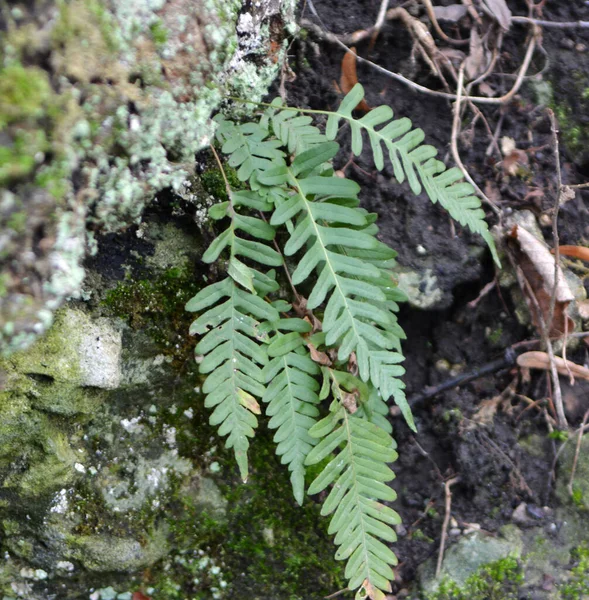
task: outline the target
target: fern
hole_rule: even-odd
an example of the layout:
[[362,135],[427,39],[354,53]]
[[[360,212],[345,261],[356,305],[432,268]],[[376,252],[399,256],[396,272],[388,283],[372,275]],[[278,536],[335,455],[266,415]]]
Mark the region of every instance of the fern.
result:
[[[329,115],[326,128],[326,137],[333,140],[337,134],[340,120],[344,119],[350,124],[352,135],[352,151],[358,156],[363,149],[362,130],[367,132],[373,153],[376,169],[381,170],[385,167],[381,142],[388,151],[395,177],[402,184],[406,178],[413,193],[417,195],[422,191],[422,185],[432,202],[439,202],[456,221],[482,236],[487,243],[498,266],[500,262],[491,236],[486,223],[480,201],[473,193],[474,189],[469,183],[462,181],[463,176],[459,169],[455,168],[447,170],[445,164],[435,158],[437,151],[432,145],[422,145],[425,135],[421,129],[412,129],[412,122],[407,118],[393,120],[393,110],[387,106],[379,106],[358,120],[353,119],[352,111],[364,97],[364,90],[360,84],[356,84],[342,102],[338,111]],[[380,130],[375,128],[384,125]]]
[[360,415],[352,414],[341,404],[342,390],[335,375],[334,382],[333,388],[335,399],[331,406],[329,415],[320,421],[308,432],[321,440],[308,455],[306,462],[309,466],[318,463],[337,452],[320,474],[309,486],[309,494],[319,493],[329,486],[333,486],[321,509],[321,515],[332,515],[328,532],[335,535],[335,542],[338,547],[335,558],[348,560],[345,572],[351,589],[360,588],[357,598],[364,597],[366,590],[372,590],[372,597],[378,597],[374,590],[392,591],[389,582],[395,577],[390,565],[397,565],[397,559],[390,549],[379,540],[395,542],[396,536],[391,526],[401,522],[397,513],[379,501],[394,501],[396,493],[385,484],[394,478],[394,472],[385,464],[396,460],[395,443],[389,433]]
[[[362,131],[366,131],[378,170],[384,169],[383,143],[399,182],[406,180],[416,195],[424,189],[433,202],[439,202],[453,217],[486,240],[496,260],[497,256],[479,203],[457,169],[445,169],[432,146],[422,145],[424,134],[407,119],[394,119],[390,107],[378,107],[356,121],[351,113],[365,93],[358,84],[345,98],[337,112],[307,111],[282,106],[278,99],[268,106],[257,123],[236,124],[218,117],[217,138],[230,166],[250,190],[228,191],[229,201],[210,207],[210,218],[225,225],[202,258],[209,263],[225,257],[226,277],[202,290],[187,305],[187,309],[199,313],[189,332],[202,336],[196,348],[204,381],[205,405],[213,410],[209,419],[233,450],[243,479],[248,477],[247,452],[263,406],[281,462],[288,467],[295,500],[301,505],[305,497],[305,466],[326,463],[306,492],[313,495],[331,486],[320,512],[331,517],[329,532],[335,536],[336,558],[346,560],[345,574],[358,599],[383,600],[385,591],[389,591],[396,559],[387,544],[396,541],[392,526],[400,522],[397,513],[384,503],[395,500],[395,493],[387,484],[395,477],[387,464],[397,459],[388,413],[389,397],[399,406],[409,426],[416,429],[404,392],[401,343],[405,336],[397,320],[398,303],[405,300],[394,279],[396,253],[377,238],[376,216],[360,207],[357,183],[335,175],[331,162],[339,150],[336,138],[341,120],[351,125],[353,153],[359,154],[363,149]],[[305,112],[328,115],[325,135]],[[289,287],[281,289],[275,267],[284,270]],[[323,403],[330,397],[332,402],[326,412]],[[286,299],[292,293],[293,305]]]

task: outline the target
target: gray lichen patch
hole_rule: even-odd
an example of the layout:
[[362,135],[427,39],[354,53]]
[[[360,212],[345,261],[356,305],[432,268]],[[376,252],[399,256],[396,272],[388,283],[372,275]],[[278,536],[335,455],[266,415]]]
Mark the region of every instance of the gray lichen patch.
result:
[[[144,208],[164,187],[182,191],[194,171],[194,153],[209,143],[215,126],[209,117],[226,95],[235,94],[259,101],[278,71],[284,54],[284,29],[294,24],[294,1],[263,0],[243,9],[241,1],[210,0],[195,2],[184,0],[71,0],[38,4],[17,3],[6,15],[8,24],[0,35],[0,130],[4,139],[0,155],[0,262],[0,352],[9,353],[27,346],[51,325],[52,313],[67,298],[78,295],[85,275],[81,264],[87,252],[96,250],[87,229],[115,232],[140,221]],[[239,14],[252,16],[250,22],[237,28]]]

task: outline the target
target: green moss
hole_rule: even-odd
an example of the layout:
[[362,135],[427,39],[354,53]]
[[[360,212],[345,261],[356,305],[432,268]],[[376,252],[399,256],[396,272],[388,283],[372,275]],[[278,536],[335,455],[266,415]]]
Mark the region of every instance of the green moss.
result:
[[168,32],[159,19],[150,25],[150,30],[151,36],[154,42],[158,46],[162,46],[167,42],[168,38]]
[[13,180],[20,179],[26,176],[35,168],[36,160],[36,154],[44,152],[47,148],[47,141],[44,131],[27,131],[24,130],[16,132],[12,145],[0,147],[0,186],[5,185]]
[[570,573],[570,581],[561,587],[560,590],[562,600],[584,600],[589,593],[589,546],[583,545],[573,549],[571,552],[571,561],[574,565]]
[[14,64],[0,70],[0,130],[9,124],[19,121],[39,118],[43,116],[52,98],[52,92],[46,72],[36,67],[24,67],[18,64]]
[[186,334],[192,317],[184,308],[187,301],[198,291],[199,287],[191,273],[173,266],[158,277],[151,279],[128,279],[106,294],[103,304],[116,316],[124,319],[135,329],[141,330],[153,340],[164,354],[169,355],[183,363],[191,354],[195,341]]
[[427,600],[517,600],[519,588],[524,581],[523,569],[515,558],[508,557],[484,566],[468,578],[463,586],[458,585],[448,578],[444,579],[436,592],[427,596]]
[[[205,191],[220,201],[225,201],[228,199],[224,178],[216,163],[211,165],[201,174],[200,179]],[[244,189],[244,184],[238,178],[235,170],[226,163],[223,167],[231,189],[235,190]]]

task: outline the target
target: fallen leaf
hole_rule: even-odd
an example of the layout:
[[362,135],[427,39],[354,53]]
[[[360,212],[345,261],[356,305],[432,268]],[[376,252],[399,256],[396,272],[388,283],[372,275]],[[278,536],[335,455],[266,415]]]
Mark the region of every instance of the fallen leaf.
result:
[[358,409],[357,399],[355,393],[351,393],[344,392],[342,395],[342,402],[343,406],[347,409],[350,414],[354,414]]
[[[560,255],[564,255],[580,259],[585,261],[589,261],[589,247],[570,245],[563,245],[559,247],[559,251]],[[554,254],[554,248],[550,252]]]
[[483,6],[486,8],[488,13],[492,15],[504,31],[508,30],[510,26],[512,14],[505,1],[506,0],[483,0]]
[[[535,299],[540,309],[541,315],[546,324],[549,315],[551,299],[555,283],[555,259],[545,244],[519,225],[515,225],[507,236],[513,241],[510,247],[515,264],[519,267],[529,286],[522,285],[522,289],[532,317],[532,321],[536,328],[541,332],[541,325],[537,311]],[[560,267],[558,267],[558,283],[556,287],[554,311],[550,337],[559,337],[574,330],[574,323],[567,314],[567,308],[574,297]]]
[[132,600],[151,600],[151,598],[145,595],[141,592],[139,591],[137,591],[133,593]]
[[478,86],[481,94],[487,97],[492,97],[496,96],[497,93],[495,89],[485,81],[482,81]]
[[[544,370],[550,370],[550,361],[548,353],[539,351],[529,351],[518,356],[517,361],[518,366],[526,368],[530,368]],[[559,374],[568,376],[570,371],[575,378],[582,379],[589,381],[589,369],[560,357],[555,357],[554,360],[556,368]]]
[[435,17],[439,21],[443,21],[456,22],[463,18],[467,14],[468,10],[466,6],[462,4],[455,4],[447,6],[434,6],[433,9]]
[[483,42],[476,28],[472,28],[470,38],[469,55],[464,62],[466,76],[471,80],[475,79],[484,72],[487,65],[486,52]]
[[[356,48],[351,46],[350,52],[346,52],[342,60],[341,66],[340,89],[346,95],[358,82],[356,67]],[[357,110],[364,112],[369,112],[371,109],[364,99],[354,108]]]
[[526,169],[529,164],[528,154],[524,151],[516,148],[504,157],[502,164],[502,168],[505,174],[509,176],[514,176],[519,173],[521,169]]
[[309,350],[311,358],[313,361],[321,365],[327,366],[331,366],[332,362],[326,353],[323,352],[316,349],[314,345],[308,342],[307,346]]

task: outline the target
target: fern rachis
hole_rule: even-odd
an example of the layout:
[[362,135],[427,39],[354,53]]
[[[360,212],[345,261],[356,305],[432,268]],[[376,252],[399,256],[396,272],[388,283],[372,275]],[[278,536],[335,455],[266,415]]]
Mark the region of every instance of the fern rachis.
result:
[[[382,600],[390,588],[396,557],[386,544],[395,541],[393,526],[399,522],[398,514],[385,504],[396,497],[388,484],[394,476],[387,463],[395,461],[396,452],[386,404],[390,396],[399,405],[410,427],[415,428],[404,393],[401,341],[405,337],[396,319],[397,303],[404,299],[394,281],[395,252],[377,239],[376,217],[359,206],[357,183],[336,176],[330,162],[340,147],[335,141],[341,119],[352,129],[352,150],[358,155],[363,149],[362,131],[367,132],[377,169],[384,169],[383,143],[399,182],[406,180],[415,194],[424,189],[432,201],[441,203],[458,221],[483,236],[497,258],[479,202],[455,169],[446,170],[431,146],[422,145],[424,134],[406,119],[392,120],[392,109],[380,106],[356,121],[351,112],[363,97],[363,88],[355,86],[335,113],[284,108],[275,100],[258,121],[240,125],[219,119],[218,140],[248,191],[228,191],[229,200],[210,209],[211,218],[230,223],[202,257],[209,263],[228,253],[227,278],[202,290],[186,306],[199,314],[190,331],[203,336],[195,350],[202,358],[199,371],[208,377],[203,386],[206,405],[214,409],[210,419],[234,450],[243,479],[248,475],[247,452],[263,405],[281,462],[289,467],[295,500],[302,504],[305,491],[305,466],[328,461],[306,492],[312,495],[332,486],[320,512],[331,517],[329,531],[338,547],[336,557],[347,561],[345,574],[358,599]],[[284,267],[297,304],[296,312],[281,292],[273,267]],[[328,115],[326,134],[319,132],[306,112]],[[291,274],[285,259],[297,262]],[[329,396],[332,402],[327,410],[323,405]]]

